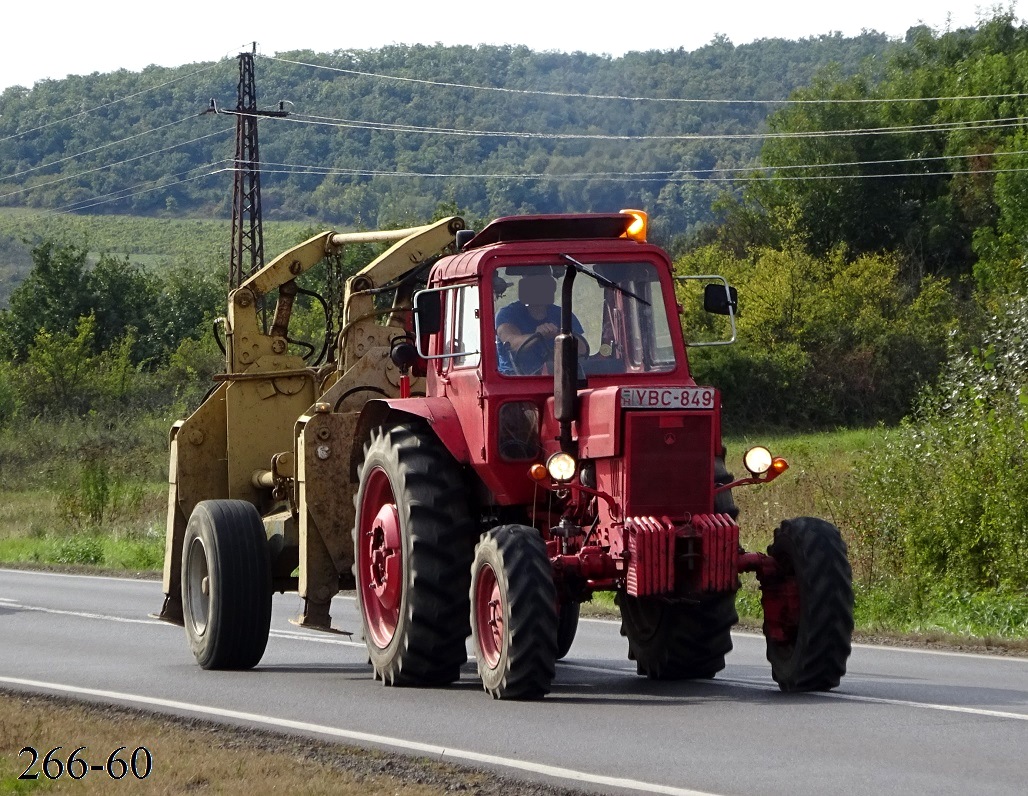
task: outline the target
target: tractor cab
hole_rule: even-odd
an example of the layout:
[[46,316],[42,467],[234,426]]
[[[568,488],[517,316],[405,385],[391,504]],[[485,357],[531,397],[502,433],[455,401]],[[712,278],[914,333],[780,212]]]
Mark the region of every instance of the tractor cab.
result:
[[[427,396],[445,398],[457,413],[471,464],[488,491],[487,501],[501,505],[525,505],[538,495],[538,484],[526,478],[527,469],[557,452],[610,460],[624,456],[625,407],[639,408],[655,400],[705,419],[695,433],[678,436],[702,460],[704,473],[712,473],[717,427],[714,389],[699,391],[689,372],[671,264],[664,250],[645,242],[645,227],[635,212],[612,215],[520,217],[496,220],[466,243],[459,253],[436,263],[426,290],[417,295],[416,325],[424,359],[428,361]],[[713,475],[701,498],[678,511],[711,510]],[[680,407],[684,394],[693,405]]]

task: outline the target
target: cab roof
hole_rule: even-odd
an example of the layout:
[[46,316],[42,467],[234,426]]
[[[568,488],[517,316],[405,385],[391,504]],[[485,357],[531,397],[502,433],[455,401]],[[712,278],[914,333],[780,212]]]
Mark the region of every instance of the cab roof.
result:
[[621,213],[613,214],[581,214],[516,216],[499,218],[491,222],[463,246],[463,251],[498,243],[517,241],[552,240],[615,239],[624,237],[628,228],[635,220],[633,216]]

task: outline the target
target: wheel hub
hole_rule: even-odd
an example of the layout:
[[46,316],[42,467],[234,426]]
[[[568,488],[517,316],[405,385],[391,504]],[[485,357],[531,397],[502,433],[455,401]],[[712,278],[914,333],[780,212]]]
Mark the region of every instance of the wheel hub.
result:
[[400,543],[399,518],[395,504],[383,505],[374,520],[371,531],[370,550],[370,587],[382,605],[391,608],[398,608],[401,576],[400,567],[401,559],[399,547]]

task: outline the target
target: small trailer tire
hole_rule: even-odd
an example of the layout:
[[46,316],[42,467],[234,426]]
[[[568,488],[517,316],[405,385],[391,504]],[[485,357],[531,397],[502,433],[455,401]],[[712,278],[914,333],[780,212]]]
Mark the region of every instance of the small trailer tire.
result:
[[190,516],[183,541],[182,576],[183,617],[187,637],[198,664],[204,669],[242,670],[256,667],[265,652],[270,631],[272,596],[271,568],[264,527],[256,508],[248,502],[240,500],[207,500],[198,503]]

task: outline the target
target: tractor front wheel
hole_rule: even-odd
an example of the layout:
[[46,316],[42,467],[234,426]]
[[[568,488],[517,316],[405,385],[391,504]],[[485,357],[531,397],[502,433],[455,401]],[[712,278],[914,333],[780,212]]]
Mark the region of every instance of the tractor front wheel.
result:
[[198,502],[190,517],[184,537],[181,581],[184,625],[189,642],[197,662],[204,669],[250,669],[259,662],[265,652],[270,630],[272,595],[271,567],[264,526],[255,507],[246,501],[218,499]]
[[636,661],[638,674],[654,679],[700,679],[711,678],[724,668],[726,654],[732,649],[731,628],[739,621],[735,606],[735,593],[718,594],[701,598],[698,602],[670,602],[656,597],[634,597],[620,592],[616,599],[622,615],[621,634],[629,640],[629,658]]
[[466,657],[465,641],[470,631],[468,600],[474,533],[466,492],[457,464],[430,431],[418,425],[400,425],[374,430],[359,471],[354,537],[357,590],[364,636],[376,678],[388,685],[441,685],[457,680]]
[[475,551],[470,594],[473,645],[483,686],[495,699],[537,699],[548,693],[554,676],[557,657],[558,620],[556,591],[545,543],[536,529],[519,525],[504,525],[495,528],[483,535]]
[[846,663],[851,651],[854,599],[852,587],[852,575],[845,544],[837,528],[824,520],[803,517],[781,522],[767,551],[778,565],[779,572],[761,584],[765,618],[764,629],[767,645],[767,657],[772,667],[772,676],[783,692],[826,691],[837,686],[846,670]]

